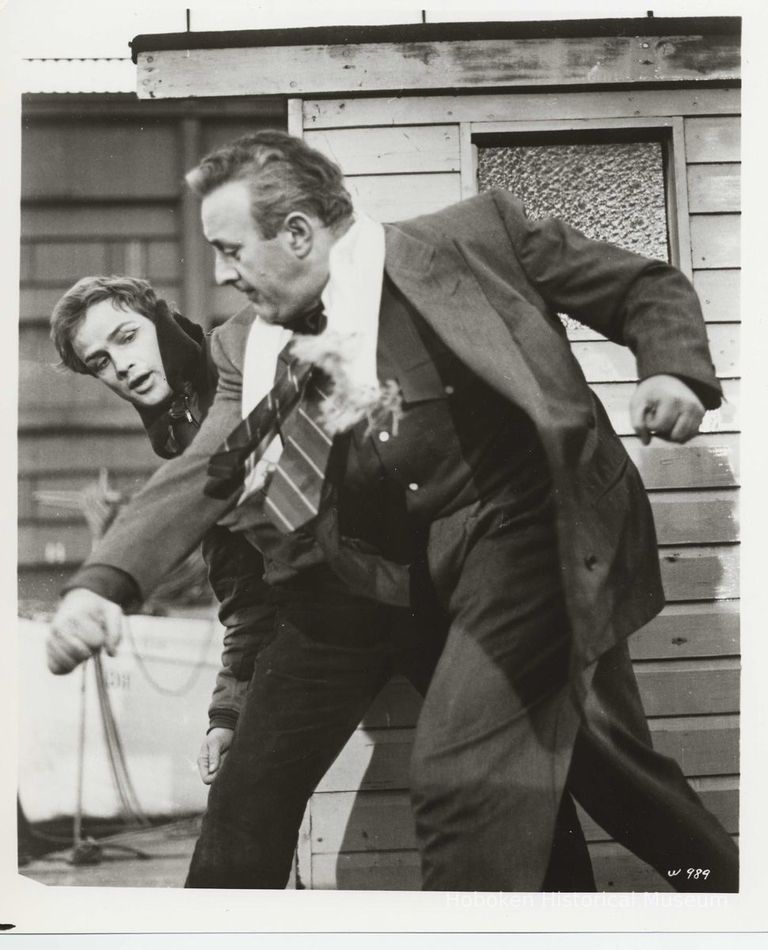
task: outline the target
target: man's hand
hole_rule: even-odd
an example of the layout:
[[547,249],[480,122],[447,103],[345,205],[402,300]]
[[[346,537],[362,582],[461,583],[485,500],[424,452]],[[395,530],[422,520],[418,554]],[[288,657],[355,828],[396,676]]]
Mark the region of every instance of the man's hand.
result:
[[630,416],[633,427],[644,445],[648,445],[654,435],[671,442],[684,443],[697,434],[705,411],[704,406],[693,391],[679,378],[669,375],[656,375],[639,382],[630,402]]
[[204,738],[197,761],[198,767],[202,781],[208,786],[213,782],[217,774],[222,761],[232,742],[233,736],[233,730],[225,727],[214,727]]
[[114,656],[122,635],[123,613],[118,605],[85,588],[74,588],[65,594],[52,621],[46,646],[48,667],[55,674],[65,674],[104,648],[109,655]]

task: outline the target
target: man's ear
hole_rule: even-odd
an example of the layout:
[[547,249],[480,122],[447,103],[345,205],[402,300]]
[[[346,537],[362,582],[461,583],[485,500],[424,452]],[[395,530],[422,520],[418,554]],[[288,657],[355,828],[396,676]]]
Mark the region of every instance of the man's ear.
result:
[[304,213],[296,211],[288,214],[283,225],[283,229],[286,239],[287,245],[298,258],[303,259],[309,255],[314,244],[316,227],[314,222]]

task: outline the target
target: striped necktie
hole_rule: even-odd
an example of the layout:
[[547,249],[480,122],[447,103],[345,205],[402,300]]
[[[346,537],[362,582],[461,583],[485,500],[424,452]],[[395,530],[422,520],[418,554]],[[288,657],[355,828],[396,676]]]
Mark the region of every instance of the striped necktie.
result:
[[261,458],[274,437],[280,433],[283,441],[283,449],[270,480],[264,501],[265,514],[284,534],[295,530],[317,515],[332,439],[324,430],[320,422],[322,401],[326,398],[327,378],[317,369],[290,356],[290,341],[279,355],[275,383],[272,390],[243,420],[231,433],[209,461],[205,494],[218,498],[228,498],[242,486],[247,473]]

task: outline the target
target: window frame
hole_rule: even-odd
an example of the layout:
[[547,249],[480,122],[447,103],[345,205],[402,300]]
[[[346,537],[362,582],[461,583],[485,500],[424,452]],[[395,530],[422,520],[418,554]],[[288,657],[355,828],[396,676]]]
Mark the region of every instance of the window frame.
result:
[[478,194],[477,176],[478,148],[486,137],[508,137],[510,144],[514,144],[514,139],[551,133],[564,141],[568,139],[563,133],[583,134],[639,131],[647,134],[657,132],[663,144],[663,152],[666,213],[670,261],[692,280],[693,273],[685,157],[685,131],[683,117],[652,116],[654,117],[546,120],[515,120],[484,122],[461,122],[459,128],[461,194],[464,199]]

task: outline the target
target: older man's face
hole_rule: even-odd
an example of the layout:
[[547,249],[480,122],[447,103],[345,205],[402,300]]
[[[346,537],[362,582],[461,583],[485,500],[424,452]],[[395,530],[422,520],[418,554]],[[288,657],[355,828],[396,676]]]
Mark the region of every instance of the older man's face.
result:
[[202,223],[205,237],[215,250],[215,275],[218,284],[232,286],[246,295],[264,322],[283,324],[316,303],[327,278],[327,254],[297,242],[297,235],[287,227],[281,230],[274,239],[266,239],[261,236],[252,217],[250,189],[246,182],[238,180],[223,184],[203,199],[201,209]]

